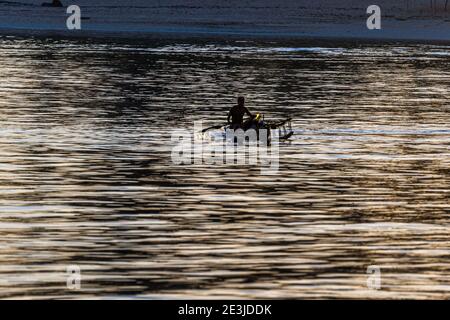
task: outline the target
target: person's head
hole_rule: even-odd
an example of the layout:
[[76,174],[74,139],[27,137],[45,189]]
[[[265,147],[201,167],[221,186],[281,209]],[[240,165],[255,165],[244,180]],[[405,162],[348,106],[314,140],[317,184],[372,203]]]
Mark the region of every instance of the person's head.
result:
[[245,98],[243,96],[239,96],[237,100],[239,106],[244,106],[245,102]]

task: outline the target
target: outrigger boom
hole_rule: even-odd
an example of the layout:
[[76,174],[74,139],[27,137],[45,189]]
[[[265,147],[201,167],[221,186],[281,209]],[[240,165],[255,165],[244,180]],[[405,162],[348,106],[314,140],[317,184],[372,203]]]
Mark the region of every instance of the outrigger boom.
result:
[[287,118],[287,119],[279,121],[268,121],[267,123],[271,130],[278,130],[278,138],[281,140],[286,140],[290,138],[294,133],[292,127],[292,118]]

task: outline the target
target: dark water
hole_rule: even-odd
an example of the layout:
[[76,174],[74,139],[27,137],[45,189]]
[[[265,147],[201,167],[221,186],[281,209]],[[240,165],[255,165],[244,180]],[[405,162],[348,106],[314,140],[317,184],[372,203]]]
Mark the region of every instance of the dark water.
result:
[[[114,297],[151,298],[450,298],[450,112],[450,47],[433,45],[375,45],[235,42],[231,43],[178,41],[170,43],[151,41],[145,43],[94,41],[0,38],[0,298],[71,298]],[[176,128],[191,129],[194,121],[204,120],[206,126],[221,122],[237,94],[246,94],[249,108],[263,112],[267,118],[294,117],[295,136],[279,145],[280,165],[277,175],[263,175],[258,166],[175,165],[171,159],[171,131]],[[81,290],[71,290],[66,287],[66,267],[73,265],[81,267]],[[381,291],[367,288],[367,268],[370,264],[381,267]]]

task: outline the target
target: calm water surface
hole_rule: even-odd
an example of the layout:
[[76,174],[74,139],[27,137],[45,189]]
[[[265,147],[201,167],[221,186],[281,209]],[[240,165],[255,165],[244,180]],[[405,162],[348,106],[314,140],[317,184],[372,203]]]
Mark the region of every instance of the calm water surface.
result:
[[[434,45],[359,45],[340,43],[310,43],[171,41],[128,42],[1,38],[0,47],[0,298],[88,298],[97,297],[172,298],[450,298],[450,47]],[[171,160],[171,133],[174,128],[191,129],[194,121],[203,120],[206,126],[221,123],[238,93],[247,95],[249,109],[263,112],[267,118],[294,117],[295,136],[279,145],[280,167],[277,175],[262,175],[258,166],[175,165]],[[66,267],[77,264],[82,270],[81,290],[73,291],[66,289]],[[382,273],[382,290],[376,291],[367,289],[367,266],[378,265]]]

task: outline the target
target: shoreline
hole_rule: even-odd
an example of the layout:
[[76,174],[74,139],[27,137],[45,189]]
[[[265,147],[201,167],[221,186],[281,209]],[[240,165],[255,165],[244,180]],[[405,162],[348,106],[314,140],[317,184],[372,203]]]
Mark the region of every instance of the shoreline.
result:
[[[67,7],[57,8],[46,8],[41,6],[42,0],[15,0],[0,3],[0,35],[10,35],[69,38],[93,38],[180,39],[206,39],[213,38],[225,40],[242,39],[277,40],[284,39],[288,40],[321,41],[340,40],[356,42],[371,42],[450,43],[450,7],[446,12],[441,8],[430,10],[428,1],[415,1],[416,6],[408,6],[384,0],[378,0],[381,11],[381,30],[367,30],[366,21],[370,15],[365,11],[372,2],[368,0],[317,0],[313,3],[306,0],[280,0],[275,3],[269,0],[250,1],[243,3],[238,0],[231,0],[227,3],[217,0],[211,0],[206,3],[200,0],[167,0],[163,2],[152,0],[131,0],[127,3],[117,0],[99,0],[95,2],[84,0],[62,1]],[[66,21],[70,15],[66,11],[69,4],[79,5],[81,12],[81,31],[71,31],[66,28]]]
[[325,43],[334,42],[346,42],[350,44],[387,44],[391,43],[414,44],[435,44],[450,45],[450,39],[446,39],[438,37],[434,38],[406,37],[370,37],[362,35],[351,35],[353,36],[323,34],[324,35],[313,35],[301,33],[283,32],[238,32],[210,30],[195,30],[186,29],[182,30],[164,29],[158,28],[153,31],[115,31],[93,30],[69,31],[50,29],[35,29],[33,30],[16,28],[12,29],[0,28],[0,38],[14,37],[25,38],[49,38],[62,39],[85,40],[92,39],[99,40],[132,41],[141,42],[139,41],[154,40],[169,41],[184,40],[232,42],[238,41],[289,42],[293,41],[298,42],[316,44],[321,42]]

